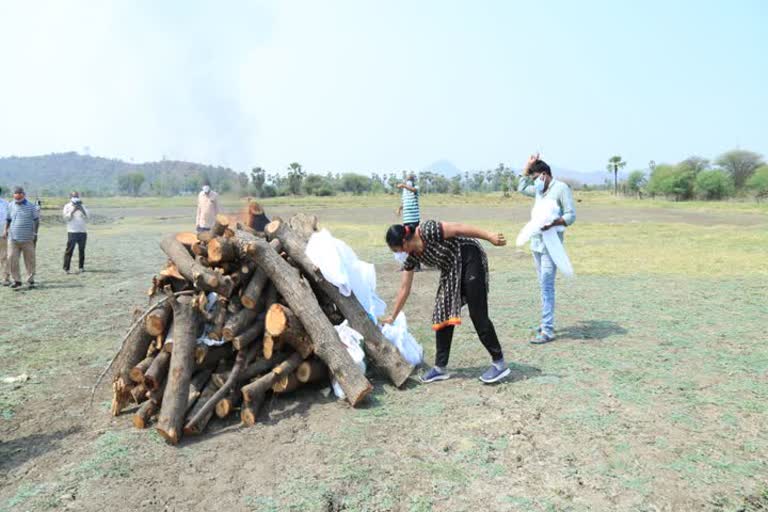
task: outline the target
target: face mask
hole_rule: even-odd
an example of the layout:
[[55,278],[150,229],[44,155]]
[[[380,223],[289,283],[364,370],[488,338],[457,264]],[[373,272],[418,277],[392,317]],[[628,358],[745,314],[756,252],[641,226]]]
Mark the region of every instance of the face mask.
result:
[[71,202],[76,205],[80,203],[81,201],[82,200],[78,197],[73,197],[72,199],[71,197]]
[[537,178],[534,184],[536,192],[540,194],[544,192],[546,186],[546,182],[544,180],[543,176],[539,176],[541,177]]
[[209,186],[204,186],[202,189],[202,191],[206,194],[208,194],[210,191],[211,190]]

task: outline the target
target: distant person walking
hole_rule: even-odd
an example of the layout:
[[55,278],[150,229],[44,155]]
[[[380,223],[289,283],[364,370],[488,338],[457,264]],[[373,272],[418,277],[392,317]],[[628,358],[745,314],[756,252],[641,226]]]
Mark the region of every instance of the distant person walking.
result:
[[[10,273],[8,259],[8,238],[4,228],[0,232],[0,277],[2,277],[2,286],[10,286],[12,283],[10,279]],[[3,188],[0,188],[0,221],[4,225],[9,213],[8,209],[10,204],[2,197]]]
[[64,207],[62,213],[63,217],[67,224],[67,233],[68,237],[64,255],[63,269],[68,275],[70,271],[71,260],[76,246],[78,247],[78,273],[85,272],[85,251],[87,239],[87,231],[86,226],[89,216],[88,211],[83,204],[79,194],[76,190],[70,193],[70,200]]
[[[550,200],[555,202],[559,208],[559,217],[549,224],[541,228],[543,232],[556,226],[569,226],[573,224],[576,218],[572,193],[568,185],[553,178],[549,165],[539,159],[539,155],[532,155],[526,163],[518,187],[518,192],[528,196],[535,197],[536,203],[545,200]],[[549,254],[543,241],[541,233],[536,233],[531,237],[530,242],[541,291],[541,322],[536,335],[530,342],[534,344],[543,344],[554,340],[555,300],[555,288],[556,266]],[[564,228],[557,231],[561,242],[564,242]]]
[[207,184],[202,187],[202,189],[198,196],[198,204],[196,218],[196,228],[198,232],[208,231],[215,225],[216,217],[220,212],[218,194],[211,190],[210,186]]
[[9,260],[10,272],[13,280],[12,289],[19,289],[22,285],[20,270],[20,259],[23,254],[27,277],[27,284],[30,289],[35,287],[35,279],[36,262],[35,247],[39,226],[40,215],[38,206],[27,200],[23,188],[16,186],[13,191],[14,200],[9,204],[4,231],[4,237],[9,237]]
[[416,179],[416,175],[411,173],[404,182],[397,184],[397,188],[401,190],[401,204],[398,210],[398,215],[402,215],[402,224],[414,229],[420,224],[419,188]]

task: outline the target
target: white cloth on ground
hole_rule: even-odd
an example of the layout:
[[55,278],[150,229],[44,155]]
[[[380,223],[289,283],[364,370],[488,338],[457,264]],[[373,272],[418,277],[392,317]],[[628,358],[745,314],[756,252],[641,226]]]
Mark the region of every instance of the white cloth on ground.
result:
[[556,266],[565,276],[570,277],[574,275],[573,268],[558,233],[565,230],[565,226],[556,226],[544,231],[540,229],[560,217],[560,209],[556,201],[544,198],[537,201],[534,206],[531,212],[531,221],[524,226],[518,235],[515,243],[518,247],[527,243],[534,234],[541,233],[543,242],[549,254]]

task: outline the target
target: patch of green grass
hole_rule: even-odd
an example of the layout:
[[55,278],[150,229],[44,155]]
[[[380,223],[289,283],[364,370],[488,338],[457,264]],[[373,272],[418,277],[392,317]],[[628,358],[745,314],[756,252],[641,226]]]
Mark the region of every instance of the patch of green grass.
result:
[[73,472],[78,478],[85,479],[124,478],[132,475],[132,461],[131,456],[132,450],[126,438],[118,432],[105,432],[94,444],[95,453],[76,467]]
[[19,487],[14,496],[13,496],[7,500],[4,507],[0,511],[5,512],[10,510],[13,508],[23,504],[29,500],[41,494],[45,490],[45,486],[41,484],[24,484]]

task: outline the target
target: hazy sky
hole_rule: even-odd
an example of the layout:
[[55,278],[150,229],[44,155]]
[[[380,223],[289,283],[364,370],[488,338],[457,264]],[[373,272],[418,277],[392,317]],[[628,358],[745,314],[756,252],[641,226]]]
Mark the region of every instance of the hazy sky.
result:
[[622,154],[632,168],[644,168],[649,160],[674,162],[694,153],[709,157],[736,146],[768,154],[768,2],[760,0],[706,1],[579,2],[319,0],[271,2],[0,0],[0,156],[91,150],[91,154],[141,161],[171,158],[226,165],[242,171],[257,165],[276,171],[297,160],[311,172],[419,170],[437,159],[448,159],[464,170],[492,167],[501,160],[517,168],[529,152],[542,148],[544,157],[555,166],[583,171],[602,170],[609,155]]

